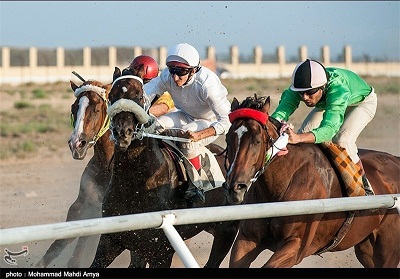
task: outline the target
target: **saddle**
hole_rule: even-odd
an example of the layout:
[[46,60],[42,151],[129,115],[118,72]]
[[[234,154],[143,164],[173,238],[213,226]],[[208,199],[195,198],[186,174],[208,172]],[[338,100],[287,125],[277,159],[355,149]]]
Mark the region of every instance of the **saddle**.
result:
[[[221,187],[225,181],[225,178],[213,153],[206,147],[201,147],[201,165],[203,170],[207,177],[201,177],[203,184],[202,190],[205,192],[211,190]],[[164,145],[171,157],[178,171],[179,179],[180,182],[186,182],[188,178],[185,166],[190,166],[194,168],[192,164],[181,151],[174,142],[169,140],[163,139],[162,141]]]

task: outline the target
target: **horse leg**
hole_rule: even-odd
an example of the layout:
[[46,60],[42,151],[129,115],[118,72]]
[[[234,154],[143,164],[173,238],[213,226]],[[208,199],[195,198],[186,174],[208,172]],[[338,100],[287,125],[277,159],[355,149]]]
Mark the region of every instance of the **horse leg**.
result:
[[368,237],[358,244],[354,246],[355,253],[356,257],[361,264],[366,268],[372,268],[374,267],[373,256],[373,247],[371,242],[373,237],[374,237],[372,233],[371,233]]
[[[36,265],[36,267],[47,267],[54,259],[58,257],[65,248],[75,240],[75,238],[70,238],[68,239],[59,239],[54,241],[50,246],[43,257]],[[80,195],[70,207],[68,211],[66,221],[76,220],[80,219],[81,212],[81,208],[82,208],[85,201],[81,196]]]
[[97,248],[96,254],[92,263],[89,268],[105,268],[109,266],[125,249],[122,245],[117,242],[115,242],[110,234],[103,234],[100,238],[99,244]]
[[214,238],[209,258],[207,262],[203,268],[218,268],[228,253],[231,248],[232,244],[234,241],[237,233],[239,221],[234,221],[232,222],[226,222],[218,224],[216,230],[214,234]]
[[[102,185],[95,183],[93,178],[88,174],[90,172],[86,172],[82,177],[81,187],[81,191],[78,197],[80,201],[77,206],[76,210],[79,211],[79,216],[73,216],[74,220],[80,220],[96,218],[100,218],[102,215],[102,210],[101,201],[103,197],[101,190]],[[95,255],[99,240],[100,235],[91,235],[89,236],[83,236],[79,238],[72,255],[67,264],[68,268],[83,267],[88,266]],[[82,262],[86,259],[86,263]]]
[[90,262],[85,264],[83,261],[88,261],[92,260],[96,252],[96,248],[98,244],[100,235],[93,235],[89,236],[82,236],[78,238],[78,241],[71,257],[68,261],[67,266],[69,268],[73,268],[84,267],[90,264]]
[[168,244],[169,245],[164,245],[158,249],[149,262],[149,268],[170,268],[175,250]]
[[241,229],[239,232],[233,245],[229,262],[229,268],[249,268],[251,264],[263,250],[259,245],[259,241],[247,240]]
[[42,257],[36,265],[36,267],[41,268],[49,267],[48,266],[54,259],[58,257],[63,250],[71,243],[75,240],[75,238],[71,238],[69,239],[59,239],[54,241],[50,246],[43,257]]
[[128,267],[129,268],[145,268],[147,263],[143,258],[139,257],[139,255],[133,251],[131,249],[130,253],[130,257],[131,257],[130,263]]
[[355,246],[355,250],[357,258],[364,267],[371,268],[397,268],[400,262],[400,236],[393,232],[397,231],[400,226],[400,218],[395,209],[392,209],[393,214],[387,214],[378,228],[372,233],[362,242]]
[[298,259],[299,253],[302,243],[302,238],[298,237],[297,238],[293,238],[289,240],[284,240],[285,244],[281,245],[278,244],[278,247],[270,258],[263,266],[263,268],[289,268],[299,263],[303,259]]

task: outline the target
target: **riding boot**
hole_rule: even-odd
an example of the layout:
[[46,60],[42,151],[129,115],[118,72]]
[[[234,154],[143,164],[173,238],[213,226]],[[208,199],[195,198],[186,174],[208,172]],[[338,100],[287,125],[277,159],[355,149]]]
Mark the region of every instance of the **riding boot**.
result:
[[194,158],[188,160],[193,164],[186,163],[185,165],[188,176],[188,188],[185,193],[184,196],[185,199],[191,200],[196,203],[200,202],[203,203],[205,202],[205,196],[203,188],[203,181],[202,183],[203,177],[203,172],[201,168],[200,160],[200,156],[198,156]]
[[361,160],[360,160],[355,164],[357,165],[361,168],[361,172],[362,178],[363,187],[367,196],[370,196],[375,195],[375,194],[369,181],[366,176]]

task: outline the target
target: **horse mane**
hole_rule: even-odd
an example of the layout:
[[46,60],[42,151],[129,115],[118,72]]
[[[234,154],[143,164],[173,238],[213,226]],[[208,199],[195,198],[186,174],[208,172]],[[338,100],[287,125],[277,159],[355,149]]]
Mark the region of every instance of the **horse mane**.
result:
[[268,98],[269,97],[261,96],[259,98],[255,92],[254,96],[250,96],[246,97],[246,99],[241,102],[243,103],[240,103],[238,109],[241,108],[249,108],[256,109],[260,110],[264,105]]
[[[237,109],[242,108],[250,108],[260,110],[264,106],[266,102],[269,102],[269,96],[259,96],[258,97],[256,93],[252,96],[245,97],[247,98],[241,102],[237,108]],[[282,123],[269,115],[268,120],[275,126],[277,131],[279,131],[282,125]]]

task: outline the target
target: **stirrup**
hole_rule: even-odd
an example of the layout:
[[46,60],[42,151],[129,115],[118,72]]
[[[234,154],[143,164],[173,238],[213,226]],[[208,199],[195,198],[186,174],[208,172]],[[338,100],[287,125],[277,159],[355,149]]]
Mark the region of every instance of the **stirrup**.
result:
[[375,195],[375,194],[370,183],[369,182],[365,174],[363,176],[362,174],[362,179],[363,187],[365,191],[365,195],[367,196],[371,196]]

